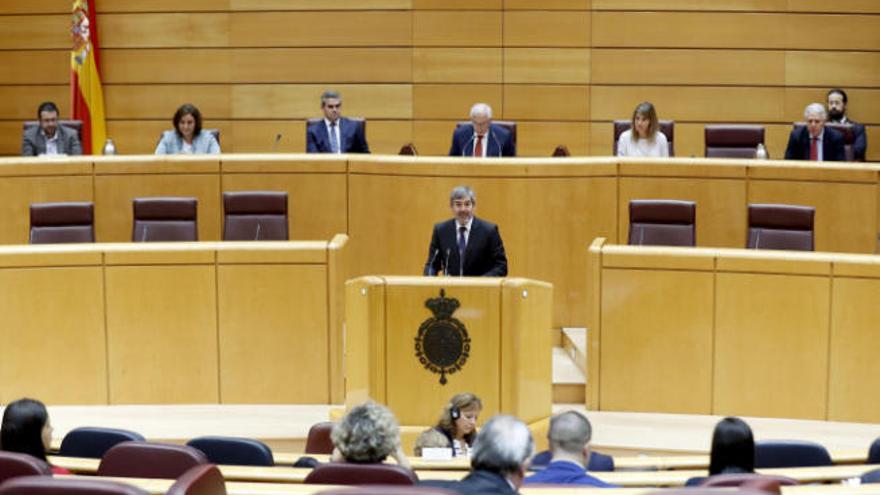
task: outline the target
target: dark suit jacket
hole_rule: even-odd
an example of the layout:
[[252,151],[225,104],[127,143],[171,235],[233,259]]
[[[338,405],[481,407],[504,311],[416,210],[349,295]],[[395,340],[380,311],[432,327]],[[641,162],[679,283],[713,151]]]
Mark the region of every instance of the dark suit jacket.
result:
[[455,491],[463,495],[480,495],[484,494],[497,495],[516,495],[518,492],[512,488],[506,479],[500,475],[489,471],[478,470],[472,472],[466,477],[459,481],[435,480],[428,480],[420,481],[418,485],[437,487]]
[[865,127],[864,125],[851,121],[846,121],[853,126],[853,134],[854,140],[852,146],[854,160],[859,161],[865,161],[866,155],[867,143]]
[[[37,156],[46,152],[46,139],[43,135],[39,126],[29,127],[23,134],[22,147],[22,156]],[[82,155],[82,148],[76,131],[63,126],[59,124],[56,129],[58,136],[57,150],[59,154],[76,155]]]
[[[340,150],[344,153],[371,153],[366,140],[363,126],[358,122],[342,117],[338,120],[339,126]],[[330,153],[331,150],[327,128],[323,119],[320,121],[309,125],[307,129],[307,153]]]
[[548,464],[546,468],[529,477],[524,480],[525,484],[541,483],[542,484],[567,484],[588,486],[606,488],[613,486],[588,474],[584,468],[567,461],[555,461]]
[[[790,136],[785,154],[785,159],[790,160],[810,160],[810,138],[808,129],[804,126],[792,130]],[[829,128],[825,128],[822,144],[823,152],[823,161],[846,161],[844,137],[838,132]]]
[[[491,123],[489,132],[486,138],[486,157],[516,157],[516,152],[510,132],[502,127]],[[469,125],[463,125],[454,131],[449,156],[471,156],[473,152],[474,131],[473,126]]]
[[[465,252],[463,276],[495,276],[502,277],[507,275],[507,259],[498,228],[495,224],[474,217]],[[437,223],[434,227],[427,261],[423,273],[427,275],[434,275],[445,268],[444,272],[450,275],[460,275],[460,263],[457,240],[457,224],[455,218],[444,222]]]

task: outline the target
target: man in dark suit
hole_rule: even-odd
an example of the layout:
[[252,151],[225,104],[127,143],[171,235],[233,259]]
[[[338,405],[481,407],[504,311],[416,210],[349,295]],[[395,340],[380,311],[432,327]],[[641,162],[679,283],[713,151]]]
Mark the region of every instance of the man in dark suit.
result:
[[23,132],[22,147],[22,156],[55,155],[82,155],[82,148],[76,131],[65,127],[58,124],[58,107],[52,102],[44,102],[38,108],[37,114],[39,122],[38,126],[28,128]]
[[865,130],[865,126],[849,119],[846,113],[848,100],[847,94],[842,89],[834,88],[827,93],[827,102],[829,121],[830,123],[847,124],[852,126],[854,140],[852,144],[853,158],[857,161],[865,161],[867,142]]
[[430,245],[428,259],[423,272],[425,276],[435,275],[442,271],[447,275],[462,276],[493,276],[502,277],[507,275],[507,259],[498,228],[495,224],[476,218],[474,214],[476,200],[474,191],[465,185],[454,188],[450,196],[450,205],[454,218],[447,221],[435,224]]
[[471,109],[470,113],[471,125],[463,125],[454,131],[449,156],[496,157],[516,157],[516,152],[510,132],[506,129],[492,123],[492,110],[490,106],[484,103],[477,103]]
[[790,160],[835,161],[845,161],[844,137],[838,132],[829,128],[825,128],[826,114],[825,107],[818,103],[812,103],[806,107],[804,115],[806,126],[792,129],[785,154],[785,159]]
[[436,486],[453,490],[464,495],[481,495],[485,494],[514,495],[522,484],[529,461],[534,449],[534,443],[527,426],[512,416],[499,415],[492,418],[480,429],[471,451],[471,473],[460,481],[427,480],[419,483],[423,485]]
[[321,107],[324,114],[324,120],[309,125],[307,129],[307,153],[370,153],[362,123],[351,120],[341,116],[341,97],[338,92],[328,91],[321,95]]

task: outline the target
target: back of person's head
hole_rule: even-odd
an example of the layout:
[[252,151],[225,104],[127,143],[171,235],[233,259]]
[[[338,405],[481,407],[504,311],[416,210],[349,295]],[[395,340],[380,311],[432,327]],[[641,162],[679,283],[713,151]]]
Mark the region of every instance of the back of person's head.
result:
[[530,432],[525,424],[512,416],[498,415],[490,419],[482,428],[478,434],[471,452],[471,465],[474,470],[485,470],[503,475],[514,474],[524,469],[534,450],[534,443]]
[[193,136],[198,136],[202,129],[202,116],[198,108],[192,104],[188,103],[185,103],[178,108],[174,115],[173,120],[174,129],[177,134],[180,135],[179,124],[182,118],[187,115],[191,115],[195,121]]
[[710,475],[722,474],[726,472],[742,472],[749,473],[754,472],[755,454],[755,446],[752,432],[747,423],[737,417],[726,417],[719,421],[714,430],[711,449],[709,471]]
[[398,421],[390,410],[384,406],[371,401],[352,408],[346,416],[335,425],[331,433],[331,440],[342,456],[346,461],[356,463],[376,463],[384,461],[386,457],[396,451],[400,444],[399,429]]
[[0,431],[0,449],[6,451],[27,454],[42,460],[46,460],[45,451],[46,447],[43,442],[43,430],[48,421],[48,413],[43,403],[37,400],[26,398],[15,401],[7,405],[4,411]]
[[421,433],[417,439],[414,446],[414,455],[418,456],[422,456],[423,449],[428,448],[449,448],[449,439],[441,432],[434,428],[430,428]]
[[568,411],[552,417],[550,421],[550,427],[548,433],[548,438],[550,449],[553,454],[579,455],[583,453],[584,447],[590,442],[592,431],[590,423],[586,417],[575,411]]

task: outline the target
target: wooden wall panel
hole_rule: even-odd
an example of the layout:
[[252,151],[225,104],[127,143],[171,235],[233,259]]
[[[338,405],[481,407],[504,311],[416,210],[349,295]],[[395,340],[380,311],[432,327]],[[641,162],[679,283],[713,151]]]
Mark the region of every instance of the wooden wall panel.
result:
[[[830,295],[830,282],[828,278],[797,275],[775,275],[744,273],[718,273],[716,285],[715,347],[714,388],[714,413],[724,415],[765,416],[810,419],[825,419],[828,384],[827,380]],[[755,366],[742,366],[749,361]],[[775,307],[780,311],[767,311]]]
[[869,15],[840,15],[836,13],[825,15],[790,14],[785,17],[786,37],[786,47],[792,49],[839,50],[877,50],[880,45],[880,17]]
[[553,85],[515,85],[509,84],[504,86],[504,118],[515,120],[579,121],[584,122],[589,120],[589,86]]
[[336,47],[375,46],[386,47],[411,45],[413,28],[410,13],[400,11],[356,11],[346,12],[329,11],[325,12],[291,12],[235,13],[230,16],[229,42],[231,46],[242,47]]
[[20,130],[24,120],[33,120],[37,118],[37,109],[41,103],[48,100],[55,101],[59,109],[60,115],[63,119],[70,116],[69,94],[70,90],[68,86],[49,85],[15,86],[0,86],[0,114],[9,119],[16,119]]
[[658,12],[593,12],[593,47],[656,47],[679,48],[752,48],[756,49],[785,48],[785,39],[779,35],[779,27],[785,23],[785,14]]
[[536,10],[540,9],[545,10],[589,10],[591,5],[591,0],[504,0],[504,10]]
[[848,87],[880,87],[880,52],[841,52],[789,51],[786,55],[786,83],[791,86]]
[[821,12],[843,13],[847,12],[854,13],[880,13],[880,4],[872,0],[838,0],[831,4],[824,0],[787,0],[787,7],[788,11]]
[[66,0],[31,0],[27,2],[4,2],[0,3],[0,14],[48,14],[52,13],[57,14],[68,13],[71,8],[70,2]]
[[413,37],[412,42],[413,46],[466,47],[497,47],[502,45],[502,18],[500,12],[494,11],[416,11],[412,13],[413,24],[412,29]]
[[229,13],[202,13],[195,15],[188,13],[137,13],[133,14],[106,14],[97,16],[101,48],[178,48],[191,47],[223,47],[229,45],[229,35],[231,27]]
[[630,84],[634,82],[645,85],[717,85],[754,86],[781,86],[785,84],[785,52],[772,50],[716,50],[712,49],[696,50],[666,49],[597,49],[592,49],[592,83],[597,84]]
[[560,12],[535,10],[537,11],[510,11],[504,13],[504,46],[509,47],[589,47],[591,38],[591,18],[589,12],[576,12],[568,11]]
[[259,85],[232,85],[231,114],[217,116],[238,119],[304,119],[323,116],[319,98],[325,90],[332,89],[340,93],[343,101],[342,114],[370,119],[410,119],[412,115],[412,86],[408,84],[374,84],[336,85],[329,88],[323,85],[263,84]]
[[502,83],[502,50],[498,48],[413,48],[413,55],[412,80],[416,83]]
[[234,86],[224,85],[192,85],[153,84],[149,85],[108,85],[104,86],[105,114],[108,120],[163,120],[171,129],[173,116],[179,106],[185,103],[190,103],[198,107],[204,119],[229,119],[232,115],[233,99],[230,94]]
[[496,118],[505,116],[503,101],[502,85],[498,84],[418,84],[413,86],[413,117],[418,120],[431,119],[442,119],[467,120],[471,106],[475,103],[482,102],[490,105]]
[[501,10],[504,0],[411,0],[413,9],[418,10]]
[[190,0],[183,4],[176,0],[96,0],[96,9],[100,12],[198,12],[226,10],[230,8],[230,0]]
[[690,10],[703,11],[717,10],[722,11],[783,11],[786,7],[786,0],[666,0],[659,2],[652,0],[593,0],[593,10],[655,10],[686,11]]
[[703,122],[781,122],[784,114],[784,89],[764,87],[707,87],[607,86],[593,85],[591,89],[591,110],[593,120],[611,120],[630,117],[635,106],[642,101],[653,101],[660,119],[666,119]]
[[586,154],[590,144],[588,124],[584,123],[537,122],[525,120],[518,122],[517,137],[517,152],[518,156],[550,157],[558,145],[566,145],[571,153],[575,156]]
[[[856,122],[868,124],[880,124],[880,89],[853,89],[847,88],[846,91],[848,96],[847,115]],[[813,102],[825,103],[828,88],[823,87],[815,88],[787,88],[785,93],[786,103],[786,110],[785,115],[787,121],[794,122],[803,120],[803,112],[807,105]]]
[[590,66],[590,50],[574,48],[567,49],[553,48],[504,48],[504,80],[508,83],[546,83],[569,84],[589,84],[591,71]]
[[13,51],[0,51],[0,67],[4,67],[0,74],[0,84],[68,84],[70,76],[69,68],[70,56],[67,51],[55,50],[17,50]]
[[3,35],[0,39],[0,49],[63,49],[68,50],[70,46],[70,29],[71,19],[70,14],[64,15],[0,15],[0,31]]

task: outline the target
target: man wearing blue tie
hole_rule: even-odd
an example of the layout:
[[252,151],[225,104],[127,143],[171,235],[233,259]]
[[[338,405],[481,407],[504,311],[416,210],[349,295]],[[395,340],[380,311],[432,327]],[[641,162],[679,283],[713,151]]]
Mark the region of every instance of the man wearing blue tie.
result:
[[515,145],[510,132],[503,127],[492,123],[492,110],[490,106],[484,103],[476,103],[470,110],[471,125],[462,125],[454,131],[449,156],[484,157],[516,157]]
[[365,138],[365,133],[362,121],[351,120],[341,116],[341,107],[342,103],[340,94],[333,91],[325,91],[321,97],[321,107],[324,114],[323,120],[310,124],[307,129],[307,153],[371,153]]
[[474,191],[466,186],[458,186],[450,193],[450,205],[454,218],[435,224],[429,249],[428,260],[423,271],[425,276],[436,275],[441,272],[451,276],[489,276],[504,277],[508,273],[506,253],[496,224],[475,217],[474,212],[476,200]]

